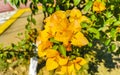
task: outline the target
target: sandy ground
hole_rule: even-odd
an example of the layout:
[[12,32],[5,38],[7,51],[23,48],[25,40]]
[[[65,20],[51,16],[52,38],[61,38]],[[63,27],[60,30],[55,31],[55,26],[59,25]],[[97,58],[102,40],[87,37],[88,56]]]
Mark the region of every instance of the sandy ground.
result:
[[[4,46],[8,46],[12,43],[17,43],[20,39],[20,37],[19,39],[17,34],[20,33],[24,33],[25,29],[25,25],[27,24],[27,16],[28,16],[32,13],[30,12],[26,12],[16,20],[4,33],[0,35],[0,43],[4,44]],[[36,16],[35,15],[36,22],[37,22],[35,27],[39,29],[42,24],[43,18],[44,16],[41,10],[40,10]]]

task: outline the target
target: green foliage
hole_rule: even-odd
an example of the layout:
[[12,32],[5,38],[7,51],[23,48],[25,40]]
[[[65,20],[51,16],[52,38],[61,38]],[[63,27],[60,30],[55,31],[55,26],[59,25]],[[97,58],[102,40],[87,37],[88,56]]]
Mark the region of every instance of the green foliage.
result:
[[63,45],[59,45],[59,49],[60,53],[64,56],[66,56],[66,49]]
[[83,10],[85,11],[83,12],[88,12],[92,6],[93,2],[91,1],[87,2],[87,3]]
[[79,4],[81,0],[73,0],[75,6],[77,6]]
[[4,70],[4,69],[8,68],[8,65],[5,61],[5,60],[0,59],[0,71]]

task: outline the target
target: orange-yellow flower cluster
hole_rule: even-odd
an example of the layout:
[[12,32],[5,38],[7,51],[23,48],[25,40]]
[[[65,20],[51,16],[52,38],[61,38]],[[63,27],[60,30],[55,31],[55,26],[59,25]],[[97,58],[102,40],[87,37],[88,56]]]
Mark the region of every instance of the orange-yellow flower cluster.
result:
[[74,70],[78,70],[82,67],[81,66],[85,64],[86,62],[83,58],[79,57],[77,57],[77,58],[73,60],[69,60],[69,56],[66,56],[66,57],[61,54],[60,54],[59,50],[55,50],[52,48],[54,45],[54,43],[49,40],[52,38],[58,42],[60,42],[60,44],[66,48],[66,51],[72,51],[71,45],[75,46],[79,46],[78,47],[84,46],[88,44],[88,40],[87,39],[83,34],[81,31],[81,27],[80,23],[84,21],[88,21],[88,18],[82,15],[82,14],[78,9],[74,8],[75,9],[64,11],[57,11],[50,16],[46,18],[44,22],[45,22],[45,25],[44,30],[40,31],[39,35],[37,39],[37,43],[39,43],[38,46],[38,54],[41,58],[42,57],[46,56],[46,66],[47,70],[52,70],[56,69],[59,74],[65,74],[70,75],[76,71]]
[[52,70],[56,69],[56,73],[60,75],[76,75],[76,71],[78,71],[81,69],[81,65],[82,66],[87,63],[86,62],[83,58],[79,57],[75,57],[77,58],[75,59],[71,61],[70,61],[68,57],[64,57],[60,56],[59,52],[56,50],[51,49],[47,52],[46,57],[48,58],[46,62],[46,66],[47,70]]
[[99,13],[100,12],[105,10],[106,8],[104,3],[97,1],[95,1],[93,5],[93,11],[95,11]]

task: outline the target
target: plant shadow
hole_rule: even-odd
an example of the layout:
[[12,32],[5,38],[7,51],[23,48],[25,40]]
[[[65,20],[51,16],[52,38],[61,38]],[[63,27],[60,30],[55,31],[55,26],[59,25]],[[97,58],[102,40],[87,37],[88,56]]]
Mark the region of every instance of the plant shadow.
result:
[[[91,48],[84,48],[83,49],[82,48],[83,58],[85,54],[88,54],[93,57],[89,57],[90,59],[89,64],[88,62],[89,69],[88,70],[88,74],[93,75],[94,75],[99,72],[98,70],[101,63],[103,63],[108,72],[112,71],[111,70],[116,68],[117,63],[115,62],[120,62],[120,59],[116,58],[113,57],[117,57],[116,54],[113,53],[108,51],[107,47],[102,44],[104,43],[102,43],[98,40],[95,39],[92,43],[93,44]],[[85,53],[83,53],[84,52],[85,50]],[[83,50],[84,49],[84,51]]]

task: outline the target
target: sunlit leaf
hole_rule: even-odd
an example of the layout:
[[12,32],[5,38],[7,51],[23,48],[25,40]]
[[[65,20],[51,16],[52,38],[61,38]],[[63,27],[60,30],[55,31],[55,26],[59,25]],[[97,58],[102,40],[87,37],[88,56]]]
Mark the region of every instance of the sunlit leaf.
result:
[[36,25],[36,21],[35,18],[31,18],[31,22],[35,25]]
[[111,18],[107,18],[109,19],[105,21],[105,25],[110,25],[117,20],[115,19],[117,18],[113,17]]
[[98,29],[91,27],[93,28],[89,28],[88,30],[90,33],[94,33],[93,36],[94,38],[99,39],[100,38],[100,34],[98,30]]
[[116,36],[116,29],[112,28],[110,32],[110,36],[112,37],[113,40]]
[[112,39],[106,39],[105,41],[105,45],[108,46],[110,44],[111,40]]
[[92,6],[93,2],[91,1],[89,1],[86,5],[83,10],[86,12],[90,11],[89,10]]
[[60,8],[58,4],[56,7],[56,11],[59,10],[60,10]]
[[109,18],[114,15],[112,13],[107,11],[105,15],[106,15],[107,18]]
[[77,6],[79,4],[81,0],[73,0],[75,6]]
[[59,45],[59,49],[60,53],[64,56],[66,56],[66,49],[63,45]]
[[48,7],[47,9],[48,13],[51,13],[49,14],[53,13],[54,9],[53,7]]
[[116,23],[115,21],[113,25],[115,26],[119,26],[120,25],[120,21],[116,21]]

